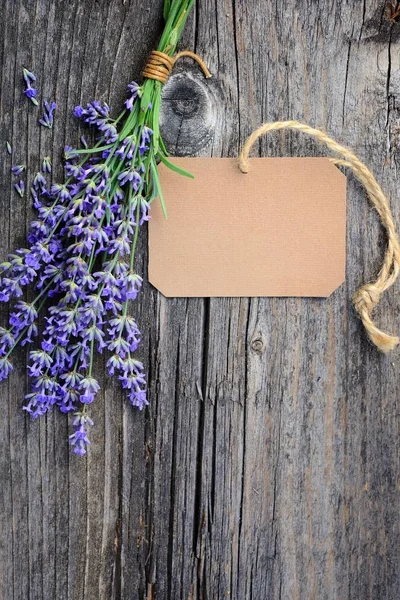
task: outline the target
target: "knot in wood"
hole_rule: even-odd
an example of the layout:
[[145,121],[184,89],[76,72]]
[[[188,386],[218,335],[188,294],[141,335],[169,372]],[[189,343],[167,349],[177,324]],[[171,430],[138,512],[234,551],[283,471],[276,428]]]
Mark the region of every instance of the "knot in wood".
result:
[[254,352],[258,354],[260,354],[262,353],[264,349],[264,345],[262,340],[259,337],[251,342],[251,347]]
[[160,127],[166,147],[174,154],[182,156],[190,156],[197,153],[208,145],[215,133],[218,112],[217,103],[213,93],[212,86],[205,84],[204,80],[198,78],[189,71],[172,74],[164,89],[160,114]]
[[187,93],[189,94],[185,95],[184,90],[180,89],[181,96],[176,98],[171,101],[172,108],[178,116],[186,118],[190,118],[197,114],[200,108],[200,101],[198,95],[193,95],[193,91],[188,88]]

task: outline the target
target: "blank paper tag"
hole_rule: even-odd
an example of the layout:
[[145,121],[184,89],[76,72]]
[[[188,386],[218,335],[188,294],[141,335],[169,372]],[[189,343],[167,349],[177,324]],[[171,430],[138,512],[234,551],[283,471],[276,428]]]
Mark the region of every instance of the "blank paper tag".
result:
[[249,174],[240,173],[236,159],[216,158],[174,158],[172,163],[194,174],[195,179],[185,178],[160,164],[159,171],[168,217],[164,218],[159,203],[153,202],[149,225],[149,281],[167,297],[260,296],[328,296],[345,280],[346,186],[346,177],[326,158],[251,158]]

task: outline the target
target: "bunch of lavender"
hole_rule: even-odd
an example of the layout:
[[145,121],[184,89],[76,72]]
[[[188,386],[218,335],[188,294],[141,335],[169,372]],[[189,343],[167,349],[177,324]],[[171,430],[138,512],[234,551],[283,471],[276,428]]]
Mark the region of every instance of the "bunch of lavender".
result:
[[[159,160],[175,169],[167,159],[167,153],[159,132],[159,114],[162,84],[149,78],[141,85],[131,82],[125,109],[116,119],[112,119],[108,104],[94,101],[85,106],[76,106],[74,114],[98,132],[97,144],[92,148],[66,148],[65,183],[49,185],[41,172],[34,179],[31,192],[37,217],[31,224],[28,237],[29,247],[16,250],[0,267],[0,301],[5,302],[17,298],[10,315],[8,328],[0,328],[0,379],[6,378],[12,369],[10,358],[16,346],[32,343],[38,334],[38,315],[49,299],[51,300],[37,349],[29,351],[28,373],[33,385],[23,408],[34,418],[44,415],[55,405],[64,413],[73,413],[74,432],[69,437],[75,453],[84,455],[89,443],[88,426],[94,425],[87,411],[100,387],[93,372],[94,354],[105,349],[111,352],[106,366],[110,375],[116,374],[126,390],[131,404],[141,409],[147,404],[145,375],[143,365],[135,356],[141,337],[136,321],[128,312],[128,302],[137,298],[143,280],[135,269],[135,258],[140,226],[149,219],[149,210],[152,199],[159,198],[165,211],[156,165]],[[172,55],[194,0],[165,0],[164,10],[166,25],[157,50]],[[30,302],[22,299],[24,285],[33,284],[38,295]]]

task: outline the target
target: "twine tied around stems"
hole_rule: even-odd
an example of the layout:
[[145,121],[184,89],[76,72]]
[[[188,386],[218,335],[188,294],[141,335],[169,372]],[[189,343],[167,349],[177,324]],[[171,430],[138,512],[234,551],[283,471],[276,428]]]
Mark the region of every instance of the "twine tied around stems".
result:
[[190,57],[198,63],[206,78],[210,78],[212,75],[203,61],[196,53],[189,51],[183,51],[178,53],[173,57],[171,57],[167,54],[157,50],[151,52],[151,54],[143,71],[143,76],[146,78],[155,80],[164,84],[166,83],[177,60],[184,56]]
[[379,302],[383,292],[392,286],[398,277],[400,270],[400,245],[389,203],[380,186],[372,173],[364,163],[351,151],[338,143],[322,131],[297,121],[277,121],[263,124],[248,137],[239,156],[239,168],[244,173],[248,173],[250,168],[248,159],[251,148],[259,137],[271,131],[286,129],[298,130],[315,138],[341,158],[329,158],[330,161],[339,166],[350,168],[365,189],[369,199],[379,215],[382,224],[386,230],[388,240],[382,267],[375,282],[365,284],[353,295],[353,303],[356,311],[360,317],[371,341],[381,352],[388,352],[394,349],[400,342],[400,338],[386,333],[378,328],[374,322],[371,315],[373,310]]

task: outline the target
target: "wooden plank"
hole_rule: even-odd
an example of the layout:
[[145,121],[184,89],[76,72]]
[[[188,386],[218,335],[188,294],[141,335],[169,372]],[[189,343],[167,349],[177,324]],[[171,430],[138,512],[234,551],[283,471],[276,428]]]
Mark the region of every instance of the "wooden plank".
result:
[[[378,271],[385,242],[382,230],[358,185],[350,177],[348,187],[347,281],[330,299],[165,299],[147,284],[139,302],[132,306],[144,334],[141,356],[147,366],[151,405],[143,414],[128,406],[117,383],[104,376],[104,358],[98,357],[103,393],[93,408],[93,443],[87,462],[69,454],[67,420],[57,413],[32,424],[20,410],[25,386],[25,352],[19,352],[14,375],[2,387],[4,411],[0,424],[0,598],[73,600],[124,599],[157,600],[352,598],[396,598],[400,584],[398,400],[400,396],[399,353],[381,356],[369,345],[349,299],[359,284],[373,278]],[[400,224],[396,169],[399,161],[400,25],[388,22],[383,0],[349,4],[283,0],[279,3],[202,0],[197,5],[185,31],[182,46],[199,52],[214,75],[207,81],[189,59],[181,60],[163,93],[162,128],[171,152],[182,155],[236,156],[247,135],[263,121],[294,118],[319,126],[350,147],[371,166],[391,200],[396,222]],[[3,141],[11,140],[17,156],[35,174],[42,156],[49,153],[61,177],[60,152],[65,143],[75,143],[83,132],[70,114],[74,104],[95,98],[107,99],[116,110],[122,105],[126,83],[139,72],[161,29],[161,0],[147,4],[120,0],[89,1],[2,0],[0,119],[1,186],[0,255],[22,242],[31,213],[27,201],[14,195]],[[33,68],[45,97],[57,100],[56,126],[51,133],[36,127],[37,111],[21,95],[21,66]],[[296,134],[279,133],[259,142],[258,155],[316,155],[324,152],[313,142]],[[400,331],[399,284],[382,298],[377,319],[389,331]],[[146,235],[140,242],[141,270],[146,274]]]

